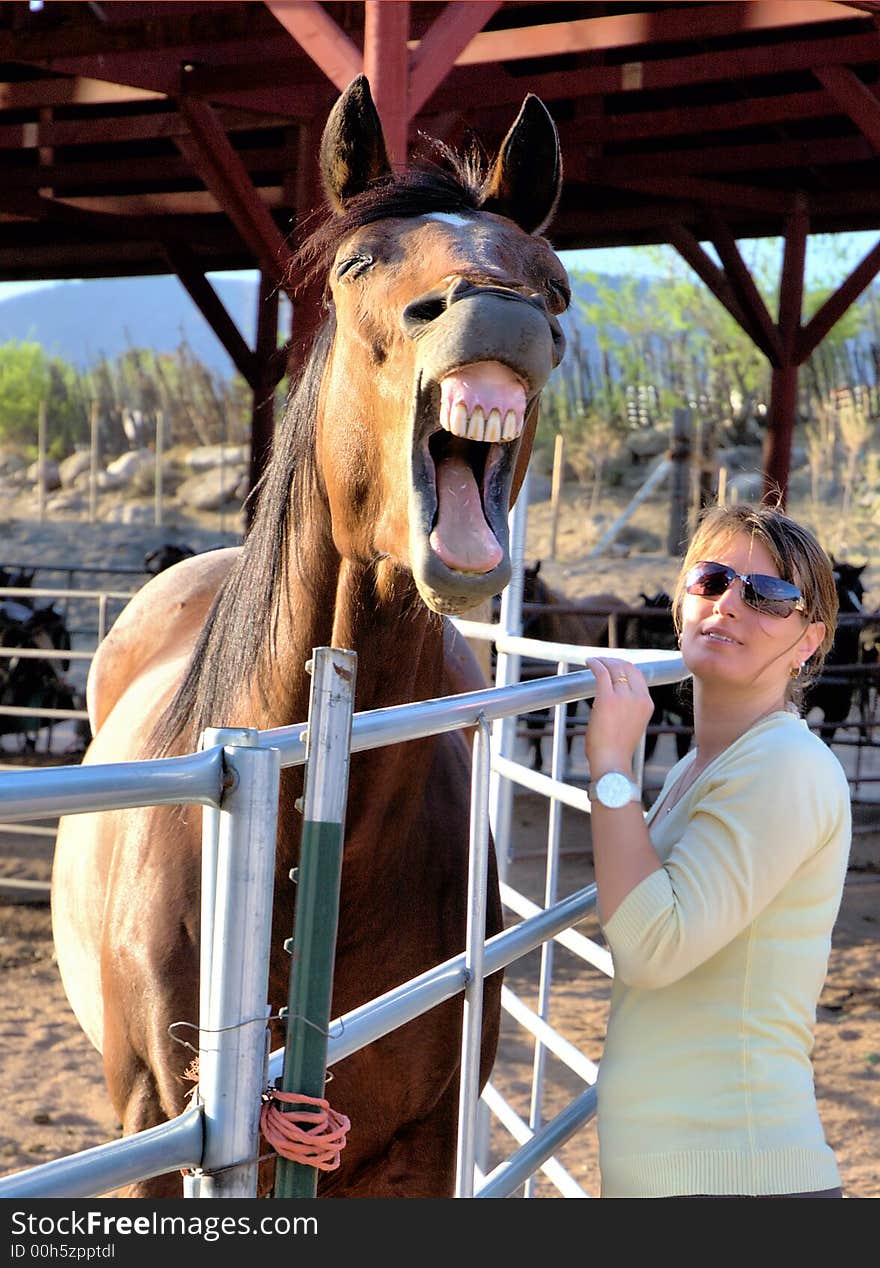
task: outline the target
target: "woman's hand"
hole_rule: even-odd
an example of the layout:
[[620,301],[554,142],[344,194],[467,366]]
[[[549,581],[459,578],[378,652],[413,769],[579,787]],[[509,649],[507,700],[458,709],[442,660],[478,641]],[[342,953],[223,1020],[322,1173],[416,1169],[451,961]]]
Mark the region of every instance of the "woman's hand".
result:
[[585,753],[593,779],[612,769],[631,773],[633,757],[653,713],[654,705],[642,672],[631,662],[604,657],[587,660],[586,664],[596,678],[597,690],[591,705],[590,716],[585,738]]

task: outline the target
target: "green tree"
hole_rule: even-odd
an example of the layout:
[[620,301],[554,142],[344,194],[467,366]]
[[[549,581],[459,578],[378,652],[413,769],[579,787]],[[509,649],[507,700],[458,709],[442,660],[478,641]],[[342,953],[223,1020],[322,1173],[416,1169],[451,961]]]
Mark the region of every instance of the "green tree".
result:
[[34,342],[12,340],[0,346],[0,442],[36,450],[40,404],[45,400],[47,412],[48,449],[51,456],[60,457],[72,451],[74,445],[88,437],[88,420],[78,374],[74,368],[61,359],[48,356],[39,344]]

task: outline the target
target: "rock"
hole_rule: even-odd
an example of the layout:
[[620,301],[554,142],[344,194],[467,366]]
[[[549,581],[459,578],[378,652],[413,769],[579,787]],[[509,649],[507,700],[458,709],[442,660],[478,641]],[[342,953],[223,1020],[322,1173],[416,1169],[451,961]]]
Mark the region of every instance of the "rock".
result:
[[233,446],[229,445],[211,445],[198,447],[189,451],[184,460],[187,466],[194,471],[206,471],[219,466],[248,466],[250,459],[250,447],[246,445]]
[[670,435],[668,431],[657,428],[647,428],[627,433],[625,444],[626,448],[635,459],[642,460],[647,459],[665,453],[670,443]]
[[234,500],[242,478],[247,479],[248,472],[240,466],[229,466],[224,468],[214,467],[183,482],[176,491],[176,498],[179,503],[197,510],[216,510]]
[[[52,460],[47,459],[44,464],[44,470],[43,474],[44,486],[47,491],[52,491],[60,488],[61,486],[58,464]],[[29,480],[36,484],[39,478],[39,462],[34,462],[27,468],[26,475]]]
[[106,469],[109,474],[122,476],[127,481],[134,479],[140,472],[146,469],[155,467],[155,455],[150,449],[141,449],[128,452],[109,462]]
[[74,486],[78,478],[84,473],[88,475],[91,463],[91,459],[89,451],[80,450],[72,454],[61,462],[58,467],[61,484],[65,488]]
[[763,476],[761,472],[745,472],[737,475],[727,483],[727,502],[733,502],[755,503],[760,502],[763,491]]
[[17,451],[5,448],[0,448],[0,475],[6,476],[21,475],[26,471],[28,465],[26,460]]

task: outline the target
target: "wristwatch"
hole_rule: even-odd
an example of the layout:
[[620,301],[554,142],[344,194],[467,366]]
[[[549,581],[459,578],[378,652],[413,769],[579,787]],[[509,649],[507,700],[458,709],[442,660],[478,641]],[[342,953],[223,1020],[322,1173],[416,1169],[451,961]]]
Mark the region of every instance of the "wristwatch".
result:
[[590,801],[597,801],[606,808],[620,808],[632,802],[641,800],[641,791],[638,785],[622,772],[616,771],[609,771],[602,775],[591,788],[589,794]]

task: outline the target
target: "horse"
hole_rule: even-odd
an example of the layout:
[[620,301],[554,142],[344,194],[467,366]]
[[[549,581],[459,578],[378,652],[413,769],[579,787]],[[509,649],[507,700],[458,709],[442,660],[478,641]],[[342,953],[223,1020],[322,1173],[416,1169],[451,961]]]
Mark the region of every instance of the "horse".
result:
[[[329,207],[297,255],[297,284],[324,282],[326,311],[278,425],[245,542],[183,560],[145,583],[111,629],[91,665],[87,695],[94,735],[85,764],[192,752],[206,726],[273,728],[306,718],[310,683],[305,667],[315,646],[341,646],[357,653],[355,708],[361,712],[470,690],[485,684],[474,654],[450,620],[500,592],[510,577],[508,516],[531,452],[542,388],[565,350],[559,315],[571,299],[566,271],[544,234],[561,192],[561,160],[556,126],[543,103],[530,93],[490,163],[440,146],[430,159],[393,172],[368,81],[359,75],[335,101],[322,133],[318,160]],[[187,1054],[168,1026],[198,1020],[200,816],[191,809],[154,807],[65,817],[59,826],[52,880],[53,933],[63,985],[80,1024],[102,1055],[106,1085],[126,1135],[179,1115],[188,1097]],[[341,1016],[464,949],[471,742],[459,731],[360,753],[351,758],[331,1013]],[[318,1197],[450,1197],[454,1187],[462,1002],[460,995],[335,1065],[329,1092],[352,1125],[338,1167],[319,1176]],[[268,998],[272,1014],[286,1003],[295,893],[289,874],[298,861],[303,770],[282,771]],[[500,974],[485,981],[480,1077],[484,1085],[494,1061],[500,1021]],[[181,1177],[171,1174],[128,1186],[129,1197],[179,1197]],[[487,937],[503,928],[495,857],[489,868]],[[274,1159],[261,1162],[258,1195],[270,1193]]]
[[[644,756],[646,761],[650,760],[656,748],[661,728],[668,724],[678,728],[675,733],[676,754],[680,760],[691,747],[694,721],[690,679],[678,683],[651,686],[650,693],[655,706],[646,731]],[[632,649],[647,648],[676,650],[679,646],[672,616],[672,597],[663,589],[651,595],[640,592],[641,607],[646,611],[633,613],[623,623],[622,646]]]
[[857,671],[853,668],[863,661],[863,623],[859,618],[863,612],[864,585],[861,578],[867,564],[857,565],[837,560],[830,555],[839,605],[839,618],[833,641],[818,680],[805,689],[803,701],[803,713],[806,718],[815,708],[823,714],[818,733],[830,747],[838,730],[848,720],[855,692],[861,700],[866,680],[856,680]]
[[[39,715],[41,709],[81,709],[83,704],[80,694],[65,676],[70,666],[70,659],[12,656],[0,659],[0,705],[35,710],[32,716],[0,715],[0,735],[12,734],[18,736],[21,752],[35,752],[40,731],[48,725],[51,733],[52,722]],[[63,614],[52,603],[40,604],[28,596],[11,596],[0,599],[0,645],[9,648],[50,651],[71,649],[71,638]],[[0,568],[0,586],[18,589],[31,587],[34,576],[34,570]]]
[[186,558],[193,556],[197,552],[187,545],[179,545],[171,543],[166,543],[146,553],[144,557],[144,571],[153,576]]
[[[611,613],[626,610],[625,601],[611,593],[600,593],[578,601],[576,605],[554,590],[540,575],[541,560],[523,570],[523,636],[532,639],[607,648],[610,642]],[[543,771],[542,743],[550,714],[550,709],[537,709],[525,715],[525,727],[532,754],[531,768],[536,771]],[[522,657],[520,679],[525,680],[556,673],[555,665],[534,658]],[[575,700],[566,706],[566,754],[570,755],[578,704]],[[577,605],[578,611],[570,610]]]

